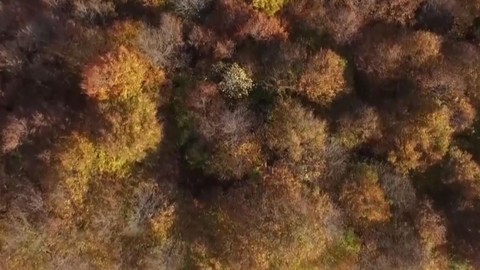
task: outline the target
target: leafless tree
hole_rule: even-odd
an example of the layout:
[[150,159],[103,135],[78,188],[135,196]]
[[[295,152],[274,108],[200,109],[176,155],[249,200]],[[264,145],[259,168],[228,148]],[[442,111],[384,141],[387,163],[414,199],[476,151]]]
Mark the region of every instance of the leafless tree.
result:
[[2,130],[1,134],[2,140],[2,149],[4,153],[11,151],[18,147],[23,141],[27,136],[29,132],[27,124],[27,119],[14,117],[9,117],[5,126]]
[[175,11],[181,15],[187,17],[197,17],[199,16],[201,11],[209,5],[212,1],[210,0],[171,0],[171,2],[173,6]]
[[74,0],[73,3],[73,12],[76,17],[87,21],[91,21],[96,18],[105,16],[113,14],[115,11],[115,7],[113,1],[91,0]]
[[163,68],[172,68],[182,66],[182,58],[180,54],[183,44],[183,38],[182,34],[183,28],[182,23],[178,17],[170,14],[162,15],[160,28],[147,27],[139,35],[137,42],[139,46],[152,61],[157,66]]

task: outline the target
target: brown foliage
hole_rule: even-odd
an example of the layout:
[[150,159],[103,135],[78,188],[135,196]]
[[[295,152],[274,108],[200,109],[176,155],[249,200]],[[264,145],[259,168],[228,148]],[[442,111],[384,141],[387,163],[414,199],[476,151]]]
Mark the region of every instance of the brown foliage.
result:
[[372,230],[364,235],[363,240],[363,248],[360,255],[361,258],[359,264],[360,268],[365,269],[414,269],[416,268],[425,269],[423,265],[424,255],[421,251],[422,245],[417,232],[412,226],[402,219],[394,218],[390,223]]
[[413,32],[407,31],[399,31],[379,26],[367,34],[364,41],[358,50],[356,62],[358,68],[374,79],[397,78],[405,73],[416,72],[432,63],[440,56],[441,42],[441,38],[432,33],[420,31]]
[[472,158],[471,154],[455,147],[452,147],[449,152],[448,167],[448,174],[445,180],[448,183],[453,183],[458,184],[461,188],[462,192],[468,201],[469,200],[478,199],[480,194],[480,167]]
[[239,179],[253,172],[263,166],[263,157],[261,146],[256,137],[254,131],[255,123],[253,115],[249,109],[244,105],[240,104],[235,108],[229,108],[219,91],[217,85],[207,82],[199,82],[196,87],[189,92],[186,99],[186,105],[194,120],[195,126],[195,130],[208,142],[216,144],[212,151],[209,167],[209,172],[218,176],[222,179]]
[[415,13],[423,1],[421,0],[375,0],[363,1],[349,0],[345,1],[341,0],[328,1],[324,0],[315,1],[303,0],[297,0],[290,3],[287,12],[289,16],[295,23],[311,29],[319,30],[320,33],[326,33],[331,36],[337,43],[349,43],[357,38],[362,27],[372,21],[382,21],[388,23],[394,23],[412,25],[415,23]]
[[358,164],[349,172],[349,176],[342,188],[340,199],[344,205],[354,224],[358,224],[361,226],[367,226],[388,221],[391,215],[389,202],[387,200],[382,188],[379,184],[379,177],[378,173],[374,167],[366,164]]
[[[204,224],[211,224],[209,229],[218,232],[210,238],[206,237],[200,238],[195,250],[198,255],[194,257],[198,267],[205,268],[208,263],[222,269],[228,268],[239,269],[270,269],[275,266],[284,269],[297,269],[302,266],[317,268],[328,244],[342,235],[342,224],[338,211],[327,196],[318,192],[310,193],[304,189],[301,184],[286,166],[276,165],[261,180],[258,184],[250,184],[230,189],[226,194],[220,196],[216,208],[207,215],[208,223],[204,219]],[[199,259],[203,257],[208,259]]]
[[274,39],[283,40],[287,39],[288,35],[286,29],[285,24],[277,19],[273,18],[267,16],[262,13],[252,12],[251,18],[247,21],[245,25],[241,28],[237,34],[242,40],[246,37],[250,37],[256,40],[264,41]]
[[386,0],[376,0],[374,5],[371,7],[371,11],[375,19],[379,19],[388,22],[392,22],[412,25],[414,22],[415,13],[420,6],[423,1],[421,0],[392,0],[394,1]]
[[420,237],[423,247],[425,269],[448,269],[449,264],[447,256],[443,247],[447,242],[447,231],[444,220],[432,207],[430,202],[423,202],[418,214],[416,227],[419,232]]
[[273,17],[269,17],[264,13],[254,10],[253,7],[246,3],[232,0],[220,0],[215,3],[214,10],[210,24],[212,28],[221,33],[235,37],[235,39],[239,41],[244,40],[249,37],[259,41],[280,40],[285,40],[288,36],[285,25],[277,18]]
[[463,36],[467,34],[470,29],[474,26],[475,19],[477,18],[480,11],[480,2],[477,0],[461,0],[457,1],[443,1],[447,3],[439,2],[443,4],[443,7],[450,11],[454,18],[454,26],[453,33],[458,36]]
[[293,21],[291,26],[296,27],[316,30],[321,34],[327,33],[337,42],[342,44],[352,42],[358,35],[361,27],[366,23],[368,16],[368,4],[363,2],[359,4],[354,1],[319,1],[298,0],[294,1],[290,1],[287,11],[288,17]]
[[446,62],[449,68],[445,73],[447,78],[452,82],[457,82],[458,88],[464,91],[465,95],[469,98],[473,105],[478,108],[480,104],[480,90],[479,86],[480,76],[480,50],[474,45],[464,42],[451,42],[446,44],[445,53]]
[[188,39],[189,44],[199,51],[200,54],[208,57],[209,56],[215,59],[223,59],[231,57],[235,49],[235,43],[231,39],[219,37],[215,32],[206,28],[201,26],[195,25],[189,34]]
[[426,100],[418,99],[422,106],[420,110],[404,116],[404,120],[397,122],[399,120],[390,120],[391,134],[385,142],[385,145],[388,150],[388,159],[400,172],[407,172],[410,170],[419,169],[421,170],[441,160],[447,152],[452,139],[453,129],[450,124],[451,114],[450,110],[444,106],[439,106]]
[[[0,0],[0,269],[264,269],[470,269],[463,256],[472,260],[472,269],[480,269],[478,224],[480,183],[478,112],[480,105],[480,0],[34,0],[28,1]],[[171,79],[171,89],[165,86],[165,78]]]
[[460,70],[446,62],[440,62],[432,72],[416,74],[416,80],[419,90],[428,95],[435,100],[444,104],[452,111],[450,122],[456,132],[461,132],[466,130],[472,126],[477,114],[474,104],[468,94],[471,90],[467,87],[468,79],[465,78],[465,74],[459,74]]
[[432,250],[445,244],[446,242],[446,229],[442,217],[438,215],[432,207],[430,202],[426,202],[421,205],[422,206],[419,212],[418,225],[418,229],[423,242],[427,250]]
[[79,18],[90,22],[99,17],[104,17],[113,15],[115,12],[115,1],[113,0],[101,1],[103,0],[76,0],[72,2],[74,15]]
[[272,113],[271,119],[266,131],[266,135],[267,145],[280,156],[288,160],[299,162],[314,159],[319,156],[323,149],[326,136],[325,133],[326,127],[325,122],[315,118],[315,116],[295,101],[288,100],[282,101],[277,105]]
[[337,120],[338,130],[337,129],[339,141],[348,148],[356,147],[371,140],[381,139],[382,133],[382,128],[379,113],[374,108],[363,105],[361,107]]
[[1,135],[2,143],[2,149],[4,153],[11,151],[18,147],[26,137],[29,132],[26,119],[18,119],[13,117],[8,119],[8,123],[2,129]]
[[347,82],[345,78],[346,66],[346,61],[331,50],[322,50],[312,58],[307,65],[305,72],[301,76],[299,84],[299,91],[312,101],[320,104],[327,105],[333,101],[335,97],[348,90]]

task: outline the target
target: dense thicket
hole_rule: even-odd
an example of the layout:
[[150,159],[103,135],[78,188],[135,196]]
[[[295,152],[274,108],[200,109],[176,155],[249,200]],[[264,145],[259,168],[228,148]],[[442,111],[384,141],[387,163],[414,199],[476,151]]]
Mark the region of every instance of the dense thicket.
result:
[[480,269],[480,117],[480,1],[476,0],[11,0],[0,0],[0,269],[383,269]]

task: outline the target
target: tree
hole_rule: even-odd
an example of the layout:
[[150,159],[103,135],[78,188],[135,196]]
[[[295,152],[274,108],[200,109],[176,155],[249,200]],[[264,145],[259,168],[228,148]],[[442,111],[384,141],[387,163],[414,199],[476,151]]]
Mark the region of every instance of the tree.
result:
[[379,226],[369,232],[363,239],[363,248],[361,251],[358,266],[363,269],[426,269],[424,265],[424,255],[422,251],[422,244],[417,232],[414,227],[409,224],[407,220],[394,216],[391,221],[383,226]]
[[[278,102],[272,111],[265,129],[265,144],[276,157],[290,165],[292,170],[299,179],[310,182],[322,182],[321,180],[337,173],[329,170],[333,168],[341,169],[343,157],[337,157],[344,149],[327,140],[327,127],[325,121],[316,118],[311,111],[304,108],[296,101],[287,99]],[[336,166],[327,168],[327,164]]]
[[480,4],[477,0],[471,1],[459,0],[461,1],[447,1],[445,8],[453,14],[454,20],[454,29],[451,31],[457,36],[463,36],[467,34],[470,29],[474,26],[477,15],[480,10]]
[[350,171],[345,184],[343,185],[340,198],[349,215],[352,219],[353,224],[358,224],[363,227],[369,226],[374,224],[387,222],[391,218],[390,206],[379,182],[379,174],[373,166],[365,164],[356,164]]
[[120,47],[92,61],[84,68],[82,87],[88,96],[101,101],[114,98],[127,98],[133,95],[140,90],[148,68],[143,59],[136,53],[124,47]]
[[207,159],[204,169],[206,173],[214,175],[222,180],[238,180],[254,173],[263,167],[264,163],[264,158],[260,143],[256,133],[254,131],[257,127],[257,121],[255,121],[254,115],[244,103],[240,102],[229,107],[225,99],[221,94],[216,84],[205,82],[198,82],[195,88],[191,89],[188,93],[185,101],[186,109],[191,117],[194,132],[199,135],[199,140],[206,145]]
[[160,68],[171,68],[183,66],[181,50],[184,44],[182,30],[183,32],[183,26],[180,19],[170,14],[164,14],[161,18],[160,27],[156,28],[150,27],[143,27],[138,36],[136,43],[141,49],[154,65]]
[[251,16],[244,26],[238,31],[237,36],[242,39],[249,37],[251,37],[256,40],[263,41],[267,41],[276,39],[279,40],[287,40],[288,35],[285,24],[281,21],[275,18],[269,17],[262,13],[255,12],[251,12]]
[[1,135],[2,140],[1,141],[2,144],[1,147],[3,154],[13,150],[22,144],[23,140],[27,137],[30,131],[29,131],[26,119],[19,119],[15,117],[8,118],[8,124],[5,124],[5,126],[2,130]]
[[325,143],[326,135],[326,126],[325,122],[318,119],[309,111],[305,109],[298,103],[292,100],[285,100],[278,103],[272,112],[270,120],[266,129],[266,142],[270,149],[283,159],[295,162],[301,162],[310,159],[314,159],[321,153]]
[[425,202],[421,204],[416,221],[416,227],[419,232],[420,238],[423,246],[424,262],[423,262],[425,269],[448,269],[449,261],[447,255],[442,252],[442,246],[447,243],[446,234],[445,222],[441,216],[435,212],[435,211],[432,207],[430,202]]
[[[69,192],[73,200],[65,202],[67,205],[71,203],[80,209],[86,199],[91,186],[98,180],[105,176],[122,178],[128,175],[132,165],[144,158],[149,151],[153,151],[157,148],[163,137],[163,126],[157,119],[158,88],[149,88],[150,83],[161,85],[164,74],[158,71],[153,81],[148,79],[152,71],[147,63],[137,54],[123,47],[119,47],[103,56],[98,56],[92,59],[90,63],[86,65],[83,75],[84,79],[82,86],[86,94],[97,102],[98,110],[107,128],[98,135],[98,117],[87,118],[85,123],[83,124],[90,133],[80,133],[76,132],[59,143],[56,156],[57,164],[57,172],[65,187]],[[91,134],[97,134],[97,136],[88,136]]]
[[419,90],[427,94],[437,101],[447,106],[452,112],[450,120],[452,126],[456,132],[462,132],[468,130],[472,125],[476,117],[476,110],[474,104],[468,94],[470,92],[465,75],[462,71],[460,75],[455,65],[446,61],[442,63],[439,63],[435,70],[425,73],[416,74],[416,80]]
[[256,184],[252,183],[231,188],[224,194],[217,197],[214,204],[200,213],[200,218],[193,223],[203,222],[199,232],[190,230],[188,234],[193,236],[192,261],[195,266],[200,267],[246,269],[269,269],[276,267],[283,269],[297,269],[301,267],[314,268],[321,267],[325,252],[331,243],[337,243],[343,240],[344,231],[340,214],[327,195],[313,191],[308,191],[287,167],[279,164],[275,166]]
[[174,10],[181,15],[188,18],[192,18],[199,17],[201,12],[206,8],[209,6],[212,1],[210,0],[169,0],[169,1],[173,6]]
[[445,58],[448,68],[445,75],[450,82],[456,82],[456,85],[459,90],[463,90],[465,94],[469,99],[472,105],[476,108],[480,103],[480,98],[478,84],[480,77],[480,66],[478,65],[480,57],[480,52],[477,47],[469,43],[463,42],[448,42],[445,47]]
[[253,0],[253,6],[258,9],[263,11],[269,15],[270,16],[272,16],[280,10],[281,10],[284,5],[289,1],[287,0]]
[[232,0],[220,0],[215,3],[209,24],[211,28],[224,35],[234,37],[237,42],[245,40],[250,37],[258,41],[285,40],[288,36],[285,25],[277,18],[273,17],[269,17],[264,13],[256,11],[253,7],[246,3]]
[[359,34],[361,27],[368,22],[368,13],[365,12],[368,10],[368,3],[359,4],[352,1],[325,1],[325,5],[326,7],[324,13],[322,14],[325,19],[324,27],[328,34],[332,36],[335,41],[341,44],[347,44],[353,42]]
[[400,171],[405,173],[410,170],[419,169],[421,170],[441,160],[447,152],[452,139],[453,129],[450,124],[450,119],[451,113],[448,108],[434,104],[428,105],[428,100],[424,103],[420,101],[421,107],[421,112],[414,112],[411,119],[406,119],[395,124],[394,131],[388,142],[388,161]]
[[347,82],[345,77],[346,67],[346,61],[331,50],[322,50],[312,58],[309,62],[304,73],[302,75],[299,84],[298,91],[312,101],[323,105],[327,105],[333,101],[335,97],[348,90]]
[[234,63],[224,69],[221,82],[219,84],[220,90],[227,98],[234,99],[239,99],[247,97],[253,86],[253,81],[247,74],[245,70],[236,63]]
[[384,20],[387,22],[392,22],[410,25],[414,24],[415,13],[423,2],[420,0],[400,0],[394,1],[376,0],[371,10],[373,17],[379,19]]
[[337,126],[338,138],[342,144],[349,148],[353,148],[369,141],[381,138],[382,134],[382,129],[378,111],[371,107],[364,105],[362,105],[351,113],[349,113],[338,120]]
[[236,44],[228,37],[220,36],[210,29],[201,26],[195,25],[192,29],[188,36],[188,43],[192,46],[197,50],[199,54],[205,56],[207,59],[212,58],[218,60],[229,58],[233,55],[235,48]]
[[106,19],[103,17],[112,16],[115,12],[115,0],[109,0],[105,1],[97,0],[89,1],[91,0],[74,0],[73,3],[73,12],[75,16],[79,18],[88,22],[92,22],[96,19],[100,18],[101,19]]
[[385,164],[374,164],[375,167],[378,173],[379,177],[379,181],[390,203],[393,213],[412,213],[416,211],[417,201],[416,191],[412,183],[412,180],[405,176],[395,171],[392,167]]
[[460,185],[462,192],[468,201],[473,200],[479,198],[480,192],[480,166],[472,159],[472,155],[462,150],[457,147],[452,147],[449,151],[447,169],[447,174],[444,180],[447,183],[452,183]]
[[214,174],[220,177],[220,179],[241,179],[246,176],[253,175],[259,171],[264,167],[264,157],[262,152],[261,145],[255,138],[246,138],[239,141],[232,141],[231,143],[225,142],[219,142],[215,148],[210,163],[209,170]]
[[394,81],[408,81],[412,78],[411,74],[418,74],[425,70],[431,70],[441,56],[441,49],[442,41],[441,37],[429,32],[421,31],[407,31],[379,25],[366,32],[361,44],[356,53],[356,57],[355,61],[356,67],[365,77],[369,87],[373,93],[379,93],[388,89],[388,83]]

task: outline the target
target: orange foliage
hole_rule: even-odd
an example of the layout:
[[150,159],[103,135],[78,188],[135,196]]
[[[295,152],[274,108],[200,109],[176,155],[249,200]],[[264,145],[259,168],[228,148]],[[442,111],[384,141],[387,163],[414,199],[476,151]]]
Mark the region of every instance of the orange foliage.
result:
[[145,26],[140,22],[135,21],[131,20],[116,22],[109,28],[107,33],[110,39],[114,46],[124,46],[128,44],[130,47],[134,42],[138,36],[140,32]]
[[319,267],[320,261],[328,245],[341,233],[342,229],[337,210],[328,197],[320,192],[308,192],[299,181],[285,165],[278,164],[270,169],[258,184],[252,183],[245,185],[233,187],[218,199],[217,207],[211,209],[202,224],[213,226],[208,228],[216,232],[210,237],[201,238],[198,250],[197,260],[204,263],[201,267],[206,268],[205,262],[213,264],[213,269],[270,269],[275,266],[284,269],[297,269],[308,266],[313,269]]
[[367,226],[373,224],[385,222],[389,220],[391,215],[389,203],[386,198],[384,192],[378,182],[379,178],[378,173],[375,168],[366,164],[359,164],[354,167],[350,173],[349,177],[343,187],[340,198],[354,222],[359,224],[362,226]]
[[307,65],[306,70],[300,78],[299,91],[312,101],[325,105],[331,103],[341,92],[345,92],[348,87],[345,77],[346,67],[346,61],[341,57],[332,51],[330,50],[322,50],[313,57]]
[[122,46],[104,55],[92,60],[84,69],[83,74],[83,79],[82,87],[86,94],[90,97],[101,101],[113,98],[125,98],[134,93],[140,90],[146,74],[148,70],[148,66],[144,59],[142,59],[140,55]]

